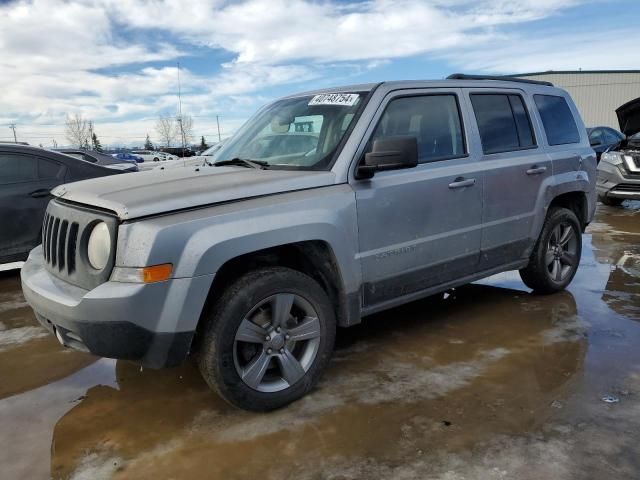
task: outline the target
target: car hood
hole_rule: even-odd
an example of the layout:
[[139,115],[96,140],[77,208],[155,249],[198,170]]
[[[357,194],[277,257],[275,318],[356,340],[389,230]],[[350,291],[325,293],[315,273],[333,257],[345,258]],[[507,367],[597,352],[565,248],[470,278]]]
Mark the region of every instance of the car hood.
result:
[[617,108],[616,113],[620,127],[620,131],[628,137],[640,132],[640,97]]
[[58,186],[52,191],[53,195],[62,199],[113,211],[123,220],[128,220],[141,217],[224,202],[331,185],[335,183],[335,175],[331,172],[251,169],[242,167],[225,167],[189,168],[162,170],[153,170],[88,180]]

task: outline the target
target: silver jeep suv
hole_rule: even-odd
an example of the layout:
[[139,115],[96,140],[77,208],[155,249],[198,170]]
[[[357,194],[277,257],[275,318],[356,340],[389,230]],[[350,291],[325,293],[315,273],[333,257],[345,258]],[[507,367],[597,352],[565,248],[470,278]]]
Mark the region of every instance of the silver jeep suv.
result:
[[310,392],[330,358],[337,327],[356,325],[365,316],[501,272],[518,268],[526,285],[544,295],[564,289],[574,277],[581,257],[581,234],[595,214],[596,159],[576,107],[567,93],[547,83],[457,75],[441,81],[408,81],[350,86],[292,95],[261,108],[216,155],[215,166],[158,171],[79,182],[56,188],[42,227],[42,245],[33,250],[22,270],[23,293],[39,319],[64,345],[106,357],[133,360],[150,367],[175,366],[193,352],[205,380],[232,404],[247,409],[267,411],[287,404]]

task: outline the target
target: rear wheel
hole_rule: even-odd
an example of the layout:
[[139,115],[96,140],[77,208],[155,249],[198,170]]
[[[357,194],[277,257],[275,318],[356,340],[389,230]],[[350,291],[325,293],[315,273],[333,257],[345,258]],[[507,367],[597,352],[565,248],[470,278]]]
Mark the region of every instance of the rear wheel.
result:
[[152,160],[155,162],[159,162],[159,158],[157,157],[156,157]]
[[529,264],[519,272],[524,283],[535,292],[545,294],[553,293],[564,289],[571,282],[577,271],[581,256],[581,229],[580,224],[574,212],[565,208],[554,208],[549,210],[542,230],[530,258]]
[[257,270],[241,277],[224,292],[212,309],[198,354],[198,364],[205,381],[230,403],[243,409],[265,411],[276,409],[300,398],[310,391],[318,380],[331,355],[335,337],[335,316],[329,299],[319,284],[305,274],[286,268],[274,267]]
[[600,197],[599,195],[599,199],[604,205],[611,206],[620,206],[624,200],[623,199],[607,197],[608,196],[601,195]]

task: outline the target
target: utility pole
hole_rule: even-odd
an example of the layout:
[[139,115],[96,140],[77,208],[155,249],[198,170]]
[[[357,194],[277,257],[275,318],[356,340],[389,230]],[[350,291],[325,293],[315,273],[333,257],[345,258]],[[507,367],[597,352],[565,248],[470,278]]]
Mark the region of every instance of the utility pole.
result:
[[218,132],[219,142],[221,142],[221,135],[220,130],[219,117],[220,116],[216,115],[217,128]]
[[182,146],[182,155],[184,158],[185,150],[185,138],[182,121],[182,116],[181,93],[180,70],[180,65],[178,61],[177,64],[178,86],[178,107],[179,111],[178,116],[178,121],[180,129]]
[[10,123],[9,128],[13,130],[14,142],[15,143],[17,143],[16,128],[16,124],[11,124]]

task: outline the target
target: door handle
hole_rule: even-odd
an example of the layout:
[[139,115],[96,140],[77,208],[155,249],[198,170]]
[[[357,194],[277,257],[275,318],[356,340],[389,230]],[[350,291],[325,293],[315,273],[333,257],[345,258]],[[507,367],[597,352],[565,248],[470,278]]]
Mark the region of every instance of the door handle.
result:
[[47,189],[39,189],[30,193],[29,195],[34,198],[46,197],[46,196],[50,195],[50,191]]
[[543,166],[544,167],[539,167],[536,165],[535,165],[526,171],[527,175],[535,175],[544,173],[547,169],[547,167]]
[[453,182],[448,185],[450,189],[457,189],[471,186],[475,185],[476,180],[474,179],[476,178],[466,179],[462,178],[464,177],[458,177]]

